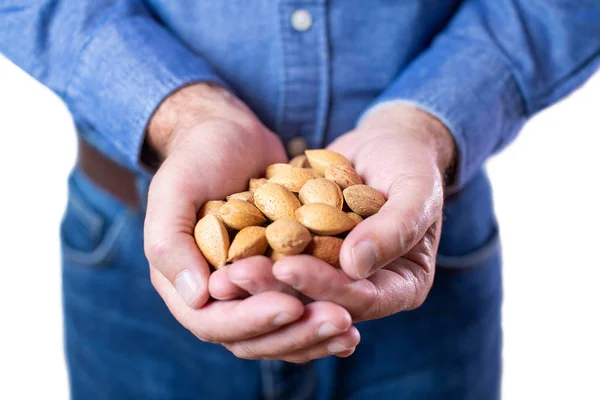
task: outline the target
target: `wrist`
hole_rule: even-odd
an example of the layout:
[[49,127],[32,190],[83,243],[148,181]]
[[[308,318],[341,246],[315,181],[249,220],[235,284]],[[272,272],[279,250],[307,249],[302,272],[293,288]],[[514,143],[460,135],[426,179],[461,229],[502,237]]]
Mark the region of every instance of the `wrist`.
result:
[[387,103],[375,108],[360,121],[360,129],[400,132],[404,135],[409,135],[425,145],[444,180],[449,183],[453,180],[454,170],[457,154],[456,145],[452,134],[442,122],[432,115],[416,107],[402,103]]
[[148,123],[146,142],[147,149],[154,152],[161,161],[169,155],[175,143],[189,132],[193,131],[193,127],[208,121],[218,119],[229,119],[242,125],[249,126],[256,123],[249,109],[236,97],[225,89],[212,83],[197,83],[179,89],[166,98],[158,107]]

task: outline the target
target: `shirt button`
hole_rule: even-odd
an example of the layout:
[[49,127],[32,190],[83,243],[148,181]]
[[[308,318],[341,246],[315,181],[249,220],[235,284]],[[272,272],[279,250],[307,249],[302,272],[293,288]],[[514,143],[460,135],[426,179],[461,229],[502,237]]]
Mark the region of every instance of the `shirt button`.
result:
[[288,154],[291,158],[299,155],[304,153],[304,152],[308,147],[307,143],[305,139],[301,137],[295,137],[290,140],[287,144],[287,148]]
[[292,13],[291,18],[291,24],[294,29],[298,31],[306,31],[310,29],[312,25],[312,16],[307,10],[303,9],[298,9]]

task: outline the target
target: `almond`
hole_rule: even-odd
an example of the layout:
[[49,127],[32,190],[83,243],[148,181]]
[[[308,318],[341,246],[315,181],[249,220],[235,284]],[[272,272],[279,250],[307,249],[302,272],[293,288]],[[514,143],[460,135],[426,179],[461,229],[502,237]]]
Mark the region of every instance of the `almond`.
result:
[[203,204],[198,213],[198,220],[202,219],[205,216],[211,214],[218,216],[219,216],[219,210],[221,206],[225,204],[225,201],[219,200],[210,200]]
[[306,155],[302,154],[291,159],[289,163],[291,166],[301,168],[305,168],[309,166],[308,161]]
[[314,203],[310,204],[306,204],[296,210],[296,219],[303,225],[309,229],[315,234],[327,236],[336,235],[347,231],[351,229],[355,226],[355,222],[342,211],[338,208],[325,204]]
[[338,185],[330,180],[323,178],[319,178],[310,180],[304,184],[299,193],[298,198],[302,204],[317,203],[328,204],[341,210],[343,207],[344,201],[341,189]]
[[363,184],[362,178],[360,176],[351,165],[341,164],[332,164],[327,166],[324,173],[325,174],[325,178],[335,182],[342,190],[347,188],[347,187],[359,184]]
[[266,219],[256,206],[246,201],[235,199],[231,199],[222,206],[219,211],[219,215],[227,227],[237,230],[240,230],[246,227],[251,226],[261,225],[265,223]]
[[213,214],[208,214],[201,219],[196,225],[194,231],[194,238],[201,252],[209,264],[218,269],[222,267],[226,264],[230,243],[228,233],[220,219]]
[[254,200],[253,197],[254,197],[252,191],[246,191],[242,192],[236,193],[226,197],[227,200],[235,199],[245,201],[253,204]]
[[367,217],[377,213],[384,204],[386,200],[382,193],[377,190],[366,185],[359,185],[351,186],[343,190],[343,196],[350,209],[363,217]]
[[229,249],[227,262],[233,262],[245,258],[257,255],[263,255],[267,249],[268,245],[265,233],[266,231],[265,227],[255,226],[249,226],[239,231],[233,240]]
[[359,224],[359,223],[363,221],[363,218],[359,215],[354,212],[346,212],[346,216],[347,215],[355,222],[355,226]]
[[279,184],[269,182],[258,188],[254,193],[254,199],[256,207],[266,216],[271,220],[288,219],[295,220],[295,212],[301,205],[299,201],[293,193]]
[[308,181],[314,178],[313,172],[308,169],[293,167],[279,172],[270,178],[269,182],[280,184],[289,190],[295,193],[298,193],[304,184]]
[[266,169],[265,174],[265,179],[269,179],[279,173],[292,168],[292,166],[288,164],[282,163],[277,163],[269,165]]
[[352,165],[345,157],[338,153],[329,150],[321,149],[317,149],[315,150],[306,150],[305,153],[310,164],[310,165],[321,177],[324,176],[325,170],[329,165],[334,164],[341,164]]
[[280,253],[275,250],[271,250],[269,257],[273,262],[275,262],[285,257],[285,254]]
[[305,248],[311,240],[311,234],[303,225],[296,221],[290,220],[278,220],[270,224],[266,229],[266,237],[269,244],[273,250],[284,255],[291,255],[300,254]]
[[264,184],[268,182],[269,181],[265,178],[251,178],[249,182],[249,191],[253,192],[257,189]]
[[330,236],[315,236],[305,249],[304,253],[311,255],[322,260],[335,267],[339,267],[339,255],[343,240],[339,238]]

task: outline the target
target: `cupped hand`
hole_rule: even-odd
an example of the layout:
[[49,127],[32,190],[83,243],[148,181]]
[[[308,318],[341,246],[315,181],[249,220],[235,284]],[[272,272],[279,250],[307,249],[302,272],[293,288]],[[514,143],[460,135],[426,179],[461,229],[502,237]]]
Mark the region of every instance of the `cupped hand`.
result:
[[[210,268],[195,244],[193,234],[198,210],[204,202],[244,190],[250,178],[260,176],[269,164],[286,161],[285,152],[278,138],[264,126],[244,104],[222,89],[203,85],[195,85],[181,90],[163,102],[150,122],[147,140],[162,161],[150,185],[144,231],[144,248],[149,262],[152,283],[178,321],[203,341],[226,344],[234,353],[247,358],[257,358],[289,354],[290,360],[300,360],[301,356],[293,354],[303,347],[313,354],[324,352],[325,340],[340,335],[343,343],[351,326],[351,317],[342,307],[328,302],[316,302],[306,309],[297,297],[278,291],[267,291],[247,298],[222,301],[210,301],[208,288]],[[259,270],[272,264],[265,256],[243,260],[248,269]],[[295,335],[289,335],[286,325],[297,320]],[[269,337],[259,336],[271,332]]]
[[433,283],[437,248],[441,231],[444,194],[444,175],[454,158],[454,143],[450,133],[441,122],[424,112],[407,105],[391,104],[382,107],[366,117],[358,128],[340,137],[329,148],[346,156],[366,182],[386,195],[387,201],[378,213],[364,220],[345,238],[340,255],[341,269],[335,269],[314,257],[300,256],[285,258],[274,264],[273,273],[275,278],[311,298],[321,301],[332,301],[348,310],[355,321],[378,319],[401,311],[415,309],[423,303]]

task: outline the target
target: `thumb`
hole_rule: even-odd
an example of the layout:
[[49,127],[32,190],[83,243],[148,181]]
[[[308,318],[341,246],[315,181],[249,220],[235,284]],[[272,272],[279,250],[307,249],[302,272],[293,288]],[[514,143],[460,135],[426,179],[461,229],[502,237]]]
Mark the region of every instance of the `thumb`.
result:
[[438,219],[441,212],[443,199],[441,186],[434,177],[407,175],[394,180],[390,187],[388,200],[378,213],[366,219],[353,229],[344,241],[340,255],[340,263],[342,268],[348,276],[354,279],[364,279],[396,259],[401,257],[414,247],[423,237],[429,228]]
[[176,171],[172,169],[167,160],[153,179],[148,195],[148,204],[144,228],[144,249],[151,267],[156,269],[172,284],[183,299],[190,307],[197,308],[205,304],[209,297],[208,288],[208,282],[210,273],[208,265],[202,256],[193,237],[193,231],[196,220],[196,213],[199,206],[194,197],[188,194],[191,190],[178,177]]

